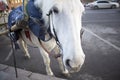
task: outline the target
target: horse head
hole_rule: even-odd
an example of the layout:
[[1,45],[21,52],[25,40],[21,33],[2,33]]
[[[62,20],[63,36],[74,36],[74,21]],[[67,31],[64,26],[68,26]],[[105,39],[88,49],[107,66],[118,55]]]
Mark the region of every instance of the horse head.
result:
[[85,58],[85,57],[81,44],[80,33],[82,25],[81,26],[81,21],[82,13],[84,10],[84,8],[80,0],[35,0],[34,5],[35,3],[35,6],[41,9],[43,14],[42,16],[44,20],[46,26],[50,26],[51,31],[54,36],[58,36],[57,37],[61,45],[63,53],[63,61],[65,68],[71,71],[79,71],[84,62]]

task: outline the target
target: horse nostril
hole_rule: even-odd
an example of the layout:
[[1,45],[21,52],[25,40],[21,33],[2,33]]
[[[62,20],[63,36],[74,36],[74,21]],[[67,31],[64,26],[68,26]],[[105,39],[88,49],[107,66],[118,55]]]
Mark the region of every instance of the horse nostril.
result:
[[70,59],[67,59],[66,61],[66,65],[70,67],[71,67],[70,64]]

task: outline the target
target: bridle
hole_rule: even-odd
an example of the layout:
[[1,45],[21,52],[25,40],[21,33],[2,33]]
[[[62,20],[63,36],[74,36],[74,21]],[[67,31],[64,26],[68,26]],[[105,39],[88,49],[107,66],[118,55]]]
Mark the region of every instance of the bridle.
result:
[[[54,56],[56,57],[54,58],[58,58],[62,56],[63,56],[63,50],[60,42],[57,35],[53,22],[53,17],[52,19],[53,14],[53,10],[50,10],[48,14],[45,14],[48,16],[49,22],[49,28],[48,26],[49,32],[48,32],[50,35],[51,36],[55,39],[56,43],[58,46],[60,50],[59,54]],[[43,46],[41,42],[41,46],[43,47],[45,51],[49,53],[47,50],[44,46],[44,44]]]
[[[56,41],[56,43],[58,46],[60,50],[59,54],[55,57],[56,59],[60,57],[61,57],[63,61],[63,49],[57,35],[53,22],[53,18],[52,17],[54,13],[52,9],[51,9],[48,14],[45,14],[48,16],[49,20],[49,27],[52,35]],[[64,66],[64,70],[65,70],[65,66],[63,65]]]
[[[51,36],[55,38],[53,39],[55,39],[58,46],[59,46],[60,52],[61,55],[60,56],[62,55],[63,57],[63,50],[60,42],[57,35],[53,22],[53,18],[52,17],[54,13],[53,9],[51,9],[48,14],[45,14],[48,16],[49,22],[49,28],[51,32],[49,33],[53,35]],[[82,40],[82,36],[84,32],[83,28],[82,30],[81,28],[80,35],[81,40]]]
[[51,9],[47,15],[49,19],[49,27],[52,35],[55,39],[58,46],[59,44],[59,46],[62,50],[62,47],[57,35],[53,22],[53,17],[52,19],[53,13],[53,11]]

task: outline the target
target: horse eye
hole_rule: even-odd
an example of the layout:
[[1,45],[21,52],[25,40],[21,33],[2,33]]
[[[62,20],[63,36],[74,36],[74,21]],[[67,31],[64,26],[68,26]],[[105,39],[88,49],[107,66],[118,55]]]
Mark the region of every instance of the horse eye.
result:
[[54,7],[53,10],[54,13],[58,14],[59,12],[58,8],[56,7]]

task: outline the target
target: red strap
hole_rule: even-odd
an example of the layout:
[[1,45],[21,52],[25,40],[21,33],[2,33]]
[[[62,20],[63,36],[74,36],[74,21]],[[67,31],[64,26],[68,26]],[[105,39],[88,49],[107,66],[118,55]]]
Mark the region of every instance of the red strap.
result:
[[31,39],[29,30],[25,30],[25,34],[27,38],[31,41],[33,41]]

